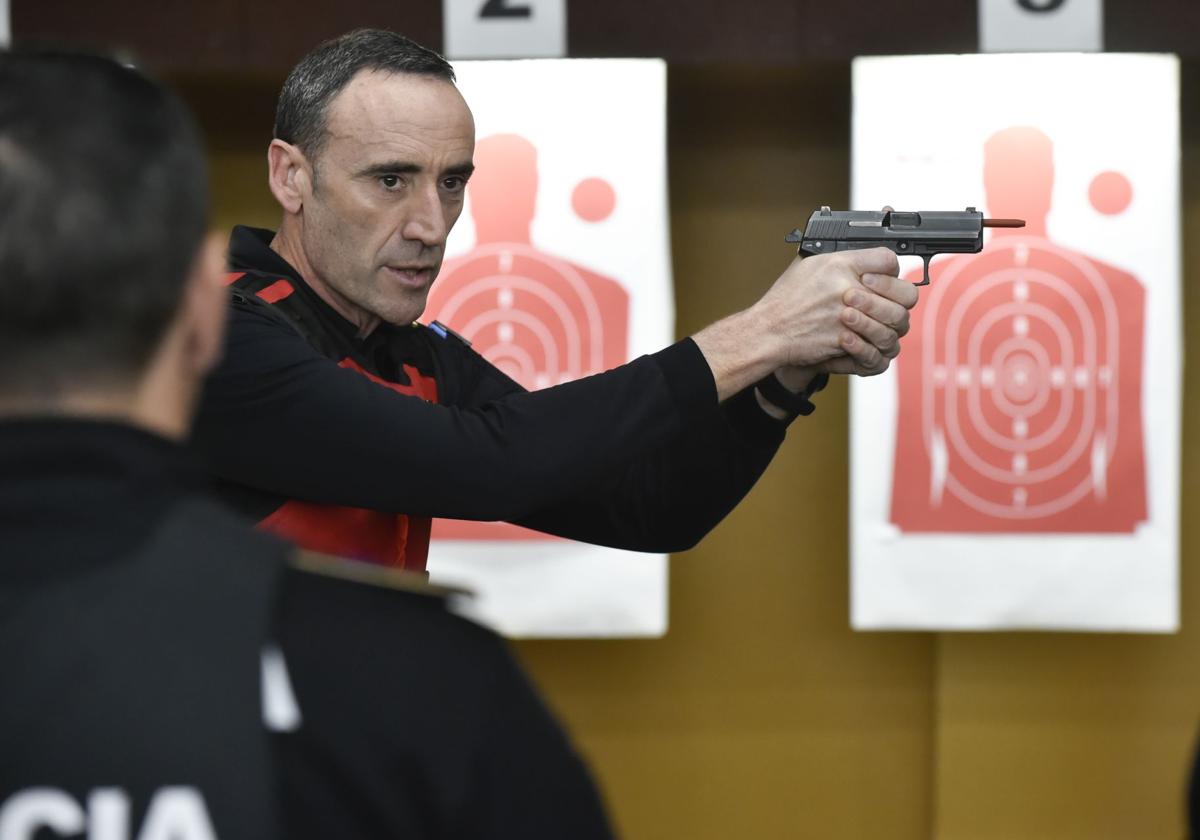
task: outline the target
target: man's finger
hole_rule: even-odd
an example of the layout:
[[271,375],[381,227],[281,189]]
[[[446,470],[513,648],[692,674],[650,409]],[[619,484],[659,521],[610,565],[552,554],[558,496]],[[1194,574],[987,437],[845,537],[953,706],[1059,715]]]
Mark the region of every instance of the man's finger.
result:
[[859,275],[868,274],[899,275],[899,264],[897,256],[889,249],[882,247],[841,252],[848,255],[850,265]]
[[867,273],[862,276],[863,284],[876,293],[891,300],[907,309],[911,309],[917,303],[919,295],[917,287],[908,281],[891,274],[883,274]]
[[887,370],[890,360],[883,356],[876,347],[852,332],[844,332],[840,338],[840,345],[847,355],[854,359],[858,367],[858,372],[864,375],[873,375]]
[[861,372],[856,361],[852,357],[845,355],[840,355],[822,363],[822,369],[827,373],[841,375],[855,375]]
[[888,367],[881,365],[876,369],[867,369],[852,357],[847,355],[842,355],[828,360],[820,365],[823,371],[830,374],[842,375],[872,376],[886,371]]
[[847,307],[840,315],[841,322],[877,349],[884,357],[893,358],[899,353],[899,337],[896,330],[866,315],[858,309]]
[[858,310],[868,317],[892,329],[901,337],[909,331],[909,313],[905,307],[885,297],[860,289],[852,288],[843,293],[843,303]]

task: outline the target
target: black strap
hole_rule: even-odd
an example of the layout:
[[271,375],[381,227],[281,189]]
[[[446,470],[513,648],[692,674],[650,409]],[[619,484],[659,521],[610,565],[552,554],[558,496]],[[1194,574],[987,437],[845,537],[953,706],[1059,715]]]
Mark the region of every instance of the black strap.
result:
[[828,373],[821,373],[815,376],[801,392],[793,392],[786,388],[772,372],[754,385],[765,400],[781,410],[787,412],[789,421],[797,416],[808,416],[816,409],[810,399],[812,395],[821,390],[827,385],[829,377]]

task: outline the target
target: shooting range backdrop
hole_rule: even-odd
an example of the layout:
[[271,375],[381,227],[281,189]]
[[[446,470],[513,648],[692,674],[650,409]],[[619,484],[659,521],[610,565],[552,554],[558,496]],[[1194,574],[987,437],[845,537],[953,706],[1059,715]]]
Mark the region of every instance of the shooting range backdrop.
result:
[[[459,86],[476,117],[476,173],[468,187],[467,206],[448,243],[446,264],[432,291],[424,320],[440,320],[471,341],[476,349],[527,388],[536,389],[600,372],[667,345],[673,340],[674,311],[669,252],[665,156],[665,64],[657,60],[546,60],[455,62]],[[667,558],[576,543],[501,524],[435,521],[429,566],[433,581],[462,584],[476,592],[473,610],[479,619],[512,636],[650,636],[665,633],[667,620]]]
[[[936,257],[897,365],[885,376],[852,383],[851,476],[852,624],[857,628],[976,629],[1011,628],[1166,631],[1177,629],[1181,336],[1178,62],[1173,56],[1042,54],[857,59],[853,66],[853,207],[909,210],[984,209],[988,215],[1026,218],[1025,230],[986,232],[982,254]],[[895,94],[897,81],[937,95],[923,110]]]

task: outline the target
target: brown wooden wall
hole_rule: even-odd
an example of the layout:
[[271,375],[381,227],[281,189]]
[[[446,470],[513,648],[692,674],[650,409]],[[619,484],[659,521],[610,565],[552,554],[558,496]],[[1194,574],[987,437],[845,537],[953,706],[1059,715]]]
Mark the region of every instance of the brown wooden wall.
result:
[[[827,0],[675,0],[671,2],[635,0],[567,0],[568,51],[572,57],[653,56],[684,64],[725,63],[791,66],[801,61],[844,60],[859,55],[975,52],[978,46],[976,0],[866,1],[850,4]],[[103,43],[123,47],[161,72],[282,73],[319,41],[361,25],[392,28],[432,47],[442,44],[442,0],[207,0],[203,3],[142,0],[103,3],[80,0],[10,0],[14,39]],[[1192,0],[1105,0],[1105,47],[1112,51],[1153,51],[1200,57],[1200,4]]]

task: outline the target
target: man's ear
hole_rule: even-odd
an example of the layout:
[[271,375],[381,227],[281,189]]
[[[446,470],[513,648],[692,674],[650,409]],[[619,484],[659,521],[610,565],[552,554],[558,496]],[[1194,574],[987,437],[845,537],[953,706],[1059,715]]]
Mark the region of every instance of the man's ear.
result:
[[268,149],[268,181],[271,191],[285,212],[293,214],[299,213],[302,208],[304,198],[310,191],[309,171],[305,157],[298,147],[278,139],[273,139]]
[[215,367],[222,353],[228,310],[228,293],[225,281],[225,238],[214,232],[206,237],[196,257],[184,293],[182,320],[186,335],[187,364],[199,376],[205,375]]

